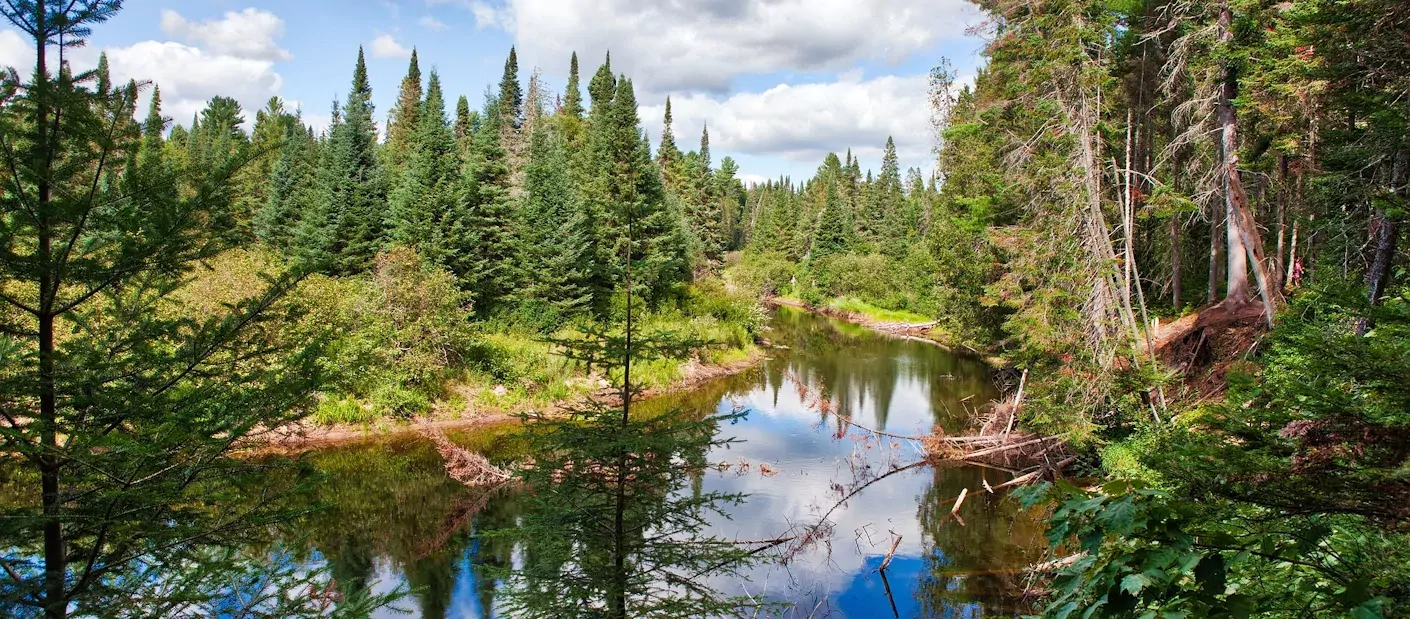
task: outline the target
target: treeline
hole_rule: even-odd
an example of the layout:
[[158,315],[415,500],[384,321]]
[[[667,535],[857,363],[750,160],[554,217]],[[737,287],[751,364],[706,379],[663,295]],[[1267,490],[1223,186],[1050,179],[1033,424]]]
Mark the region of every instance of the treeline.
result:
[[699,150],[683,153],[674,145],[668,112],[659,155],[653,156],[640,124],[632,80],[613,74],[609,58],[591,77],[583,97],[576,53],[572,56],[566,92],[550,94],[536,70],[523,89],[516,54],[512,48],[500,83],[476,110],[462,94],[450,110],[436,70],[424,77],[415,52],[381,133],[361,50],[345,102],[334,102],[331,126],[317,133],[276,97],[256,113],[250,133],[243,130],[244,114],[235,101],[218,96],[186,126],[175,126],[166,138],[159,91],[153,91],[143,147],[154,164],[176,168],[207,167],[242,158],[251,160],[236,180],[231,211],[222,225],[226,234],[259,242],[336,277],[369,271],[377,255],[395,246],[413,248],[428,261],[451,272],[477,317],[518,313],[549,329],[577,316],[607,313],[627,249],[621,242],[629,215],[635,222],[630,256],[648,267],[633,276],[652,305],[679,295],[696,270],[739,243],[744,188],[734,176],[739,167],[728,157],[712,169],[707,132],[702,132]]

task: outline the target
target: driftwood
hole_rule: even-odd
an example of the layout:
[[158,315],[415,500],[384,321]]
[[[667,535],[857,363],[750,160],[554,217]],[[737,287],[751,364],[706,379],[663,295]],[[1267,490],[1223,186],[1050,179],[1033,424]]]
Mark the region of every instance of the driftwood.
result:
[[879,571],[887,570],[902,539],[901,535],[893,533],[893,542],[878,570]]

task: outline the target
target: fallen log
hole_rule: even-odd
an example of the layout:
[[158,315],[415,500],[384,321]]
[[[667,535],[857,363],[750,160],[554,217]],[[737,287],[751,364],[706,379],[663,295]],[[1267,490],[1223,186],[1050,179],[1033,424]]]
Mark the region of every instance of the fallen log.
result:
[[1060,438],[1056,435],[1055,435],[1035,439],[984,449],[962,456],[961,459],[969,459],[986,456],[994,454],[1021,448]]

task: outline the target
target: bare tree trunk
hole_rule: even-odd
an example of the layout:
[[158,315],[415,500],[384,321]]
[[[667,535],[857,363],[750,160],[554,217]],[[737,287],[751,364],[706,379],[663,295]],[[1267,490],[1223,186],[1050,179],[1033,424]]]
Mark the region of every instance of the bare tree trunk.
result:
[[1170,227],[1170,238],[1171,288],[1171,298],[1172,306],[1178,311],[1182,306],[1182,282],[1181,227],[1180,216],[1177,214],[1171,218]]
[[[1272,290],[1264,259],[1263,247],[1238,169],[1238,127],[1233,101],[1237,96],[1237,78],[1231,65],[1226,65],[1218,112],[1221,134],[1221,151],[1228,246],[1228,284],[1225,303],[1233,307],[1242,306],[1249,301],[1247,274],[1251,266],[1264,302],[1267,321],[1271,324],[1277,300]],[[1218,22],[1220,41],[1226,45],[1232,41],[1232,12],[1227,3],[1221,9]]]
[[1210,223],[1209,276],[1208,280],[1207,303],[1212,304],[1218,299],[1219,285],[1224,278],[1223,261],[1222,262],[1223,250],[1222,236],[1225,228],[1224,219],[1224,209],[1211,206],[1209,215]]
[[[1373,235],[1375,242],[1374,258],[1368,268],[1367,279],[1370,306],[1378,305],[1388,286],[1396,253],[1399,233],[1399,222],[1389,216],[1383,207],[1375,209],[1372,221]],[[1410,152],[1404,151],[1397,156],[1393,166],[1391,185],[1393,194],[1404,197],[1410,190],[1407,186],[1407,168],[1410,164],[1406,159]],[[1357,331],[1358,335],[1364,335],[1372,325],[1368,317],[1358,321]]]

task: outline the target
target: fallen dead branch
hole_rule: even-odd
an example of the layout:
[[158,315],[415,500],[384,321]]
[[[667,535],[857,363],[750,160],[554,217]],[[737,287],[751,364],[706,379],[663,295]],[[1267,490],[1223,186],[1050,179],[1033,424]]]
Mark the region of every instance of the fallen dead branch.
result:
[[467,486],[474,487],[491,487],[510,482],[514,477],[513,472],[494,465],[482,455],[458,446],[449,440],[441,430],[430,426],[422,428],[422,433],[430,439],[445,462],[445,467],[448,475]]
[[902,536],[892,531],[893,540],[892,544],[878,570],[879,571],[883,571],[888,568],[897,550],[902,539]]

